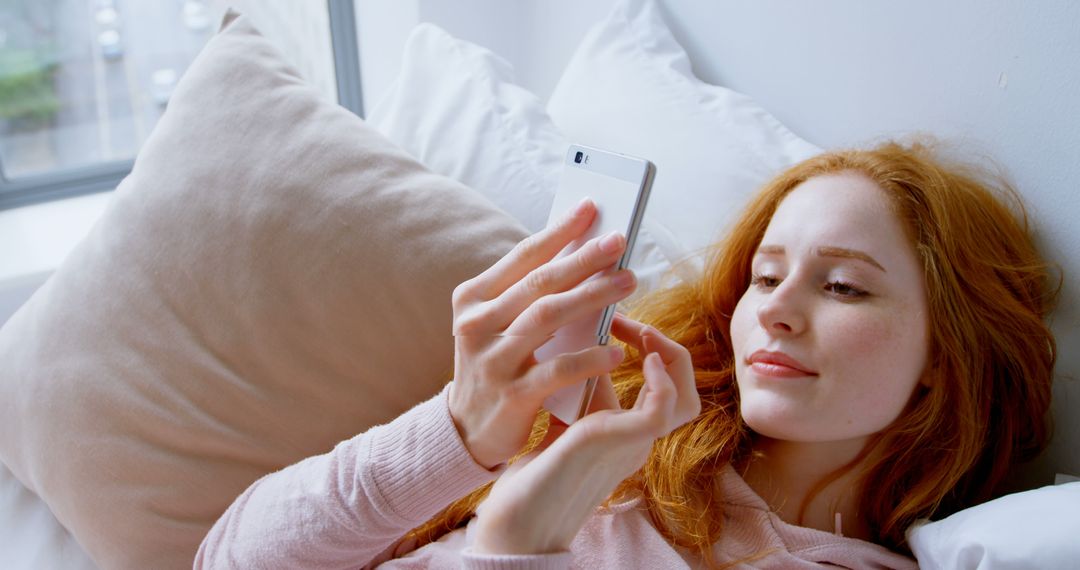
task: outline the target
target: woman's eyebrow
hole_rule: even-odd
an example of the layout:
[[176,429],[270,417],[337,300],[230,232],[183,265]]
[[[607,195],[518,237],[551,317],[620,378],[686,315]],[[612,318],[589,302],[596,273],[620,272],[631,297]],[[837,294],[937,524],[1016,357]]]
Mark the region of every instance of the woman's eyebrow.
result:
[[817,255],[825,257],[832,257],[851,258],[861,260],[879,269],[883,272],[887,272],[884,267],[868,254],[862,251],[844,248],[828,246],[821,246],[814,249]]
[[[824,257],[835,257],[857,259],[865,262],[875,267],[883,272],[887,272],[885,268],[867,253],[857,250],[832,246],[820,246],[813,249],[813,251],[816,255]],[[759,247],[757,253],[760,254],[772,254],[785,255],[785,246],[769,245]]]

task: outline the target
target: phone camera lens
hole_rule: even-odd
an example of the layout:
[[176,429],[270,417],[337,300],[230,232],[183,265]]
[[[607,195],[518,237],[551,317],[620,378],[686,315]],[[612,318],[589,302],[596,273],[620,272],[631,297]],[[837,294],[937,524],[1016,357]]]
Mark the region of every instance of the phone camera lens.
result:
[[575,153],[575,163],[581,163],[582,161],[583,156],[583,152],[579,151]]

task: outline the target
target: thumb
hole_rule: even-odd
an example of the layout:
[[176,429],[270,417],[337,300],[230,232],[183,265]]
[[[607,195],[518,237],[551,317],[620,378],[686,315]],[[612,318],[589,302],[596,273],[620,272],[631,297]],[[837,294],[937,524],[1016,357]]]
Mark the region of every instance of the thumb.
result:
[[500,476],[500,480],[505,479],[509,479],[511,475],[522,469],[537,457],[553,443],[568,429],[569,426],[551,414],[549,425],[544,437],[538,445],[532,450],[526,454],[521,456],[514,460]]

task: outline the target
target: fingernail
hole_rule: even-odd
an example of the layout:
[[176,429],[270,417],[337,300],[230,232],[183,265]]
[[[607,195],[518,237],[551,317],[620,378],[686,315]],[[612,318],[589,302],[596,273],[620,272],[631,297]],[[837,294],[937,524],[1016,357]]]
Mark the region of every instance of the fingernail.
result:
[[623,349],[619,346],[611,346],[609,349],[609,353],[611,360],[612,364],[617,364],[621,363],[625,355]]
[[616,287],[622,289],[626,289],[632,286],[634,281],[634,275],[629,271],[621,271],[613,277],[613,282]]
[[599,244],[600,249],[606,253],[613,253],[618,250],[621,244],[621,235],[616,231],[610,233],[601,240]]
[[590,198],[586,197],[581,200],[574,209],[571,216],[578,216],[584,213],[588,207],[592,202]]

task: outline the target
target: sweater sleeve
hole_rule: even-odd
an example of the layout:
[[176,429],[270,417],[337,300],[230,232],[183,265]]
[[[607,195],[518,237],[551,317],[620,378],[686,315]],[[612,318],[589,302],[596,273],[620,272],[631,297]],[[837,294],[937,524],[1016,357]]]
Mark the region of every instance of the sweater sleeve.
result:
[[547,554],[525,555],[510,555],[478,554],[467,548],[462,553],[463,569],[468,570],[568,570],[572,561],[572,555],[569,551]]
[[439,395],[413,408],[388,424],[375,427],[334,447],[328,454],[311,457],[258,480],[240,495],[209,531],[196,554],[194,568],[312,567],[325,568],[354,568],[366,564],[389,547],[407,531],[430,519],[448,504],[498,476],[504,466],[489,471],[475,462],[466,448],[450,417],[448,403],[449,384]]

